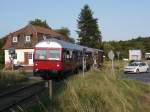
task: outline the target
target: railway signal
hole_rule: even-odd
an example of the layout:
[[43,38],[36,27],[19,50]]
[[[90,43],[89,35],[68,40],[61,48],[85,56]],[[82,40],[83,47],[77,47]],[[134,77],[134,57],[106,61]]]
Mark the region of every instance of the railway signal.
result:
[[16,51],[14,47],[13,47],[8,50],[9,54],[9,58],[11,63],[12,69],[13,71],[14,69],[14,59],[17,59],[17,56]]

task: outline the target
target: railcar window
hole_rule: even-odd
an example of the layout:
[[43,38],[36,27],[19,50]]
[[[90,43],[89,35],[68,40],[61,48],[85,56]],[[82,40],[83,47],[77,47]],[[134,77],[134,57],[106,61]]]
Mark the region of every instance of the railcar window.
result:
[[51,50],[53,49],[49,50],[48,55],[48,59],[51,60],[60,60],[60,50]]
[[44,60],[46,59],[46,50],[36,50],[35,55],[35,59]]

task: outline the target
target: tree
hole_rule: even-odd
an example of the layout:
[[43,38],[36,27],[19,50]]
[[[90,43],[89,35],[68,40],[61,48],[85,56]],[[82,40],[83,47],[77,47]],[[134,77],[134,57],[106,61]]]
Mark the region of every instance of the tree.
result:
[[74,39],[70,37],[70,30],[68,29],[69,28],[63,27],[59,29],[54,30],[56,31],[56,32],[66,37],[66,40],[68,40],[73,43],[76,41]]
[[7,36],[5,37],[0,38],[0,69],[4,67],[4,62],[5,64],[4,59],[5,61],[4,56],[4,51],[3,47],[7,39]]
[[78,38],[79,44],[94,48],[101,48],[102,43],[102,39],[101,32],[99,30],[98,24],[97,20],[99,19],[93,18],[93,13],[89,7],[88,5],[85,5],[83,9],[81,9],[81,12],[77,21],[78,23],[78,31],[77,31],[79,39]]
[[36,19],[34,20],[29,21],[29,24],[35,25],[47,28],[50,28],[45,19],[43,22],[41,19]]
[[64,27],[63,27],[59,29],[54,30],[56,31],[56,32],[64,36],[69,37],[70,37],[70,30],[68,28]]

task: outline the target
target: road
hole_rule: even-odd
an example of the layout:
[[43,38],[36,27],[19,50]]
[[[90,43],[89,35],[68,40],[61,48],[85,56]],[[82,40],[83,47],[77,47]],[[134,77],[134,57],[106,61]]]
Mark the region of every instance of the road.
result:
[[[131,73],[133,74],[129,73],[131,74],[124,74],[123,72],[123,77],[126,78],[133,80],[137,80],[145,82],[150,83],[150,69],[148,73],[143,73],[135,74]],[[150,60],[148,63],[150,67]]]

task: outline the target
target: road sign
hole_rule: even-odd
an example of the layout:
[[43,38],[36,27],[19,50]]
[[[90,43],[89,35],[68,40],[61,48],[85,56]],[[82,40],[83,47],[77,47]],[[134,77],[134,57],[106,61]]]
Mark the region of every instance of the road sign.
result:
[[113,60],[114,58],[114,54],[112,50],[110,52],[109,50],[108,56],[110,60]]

